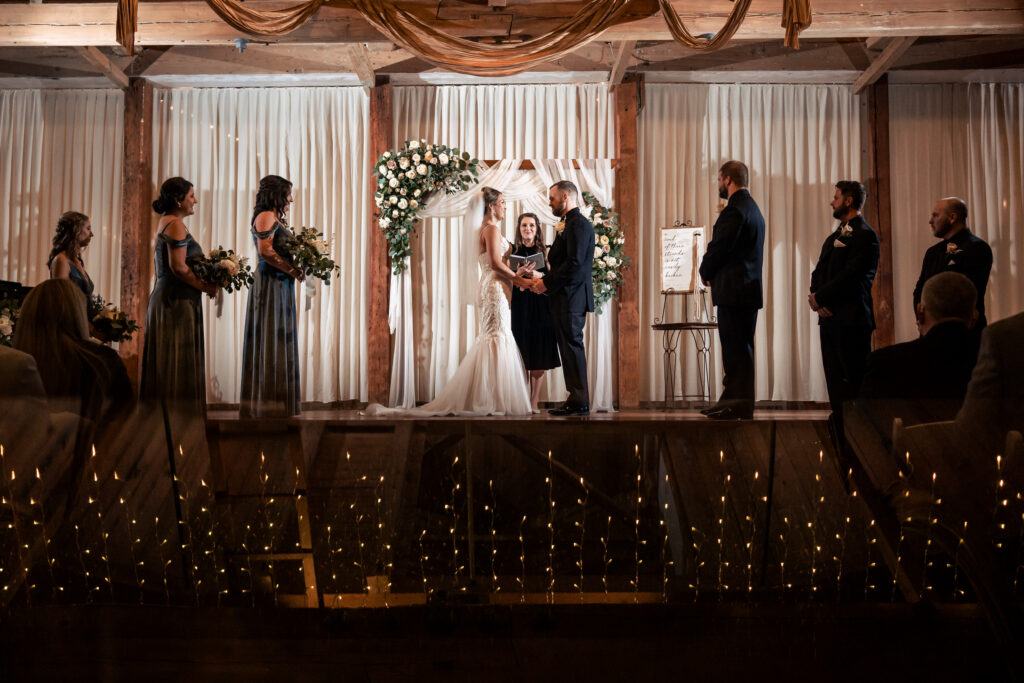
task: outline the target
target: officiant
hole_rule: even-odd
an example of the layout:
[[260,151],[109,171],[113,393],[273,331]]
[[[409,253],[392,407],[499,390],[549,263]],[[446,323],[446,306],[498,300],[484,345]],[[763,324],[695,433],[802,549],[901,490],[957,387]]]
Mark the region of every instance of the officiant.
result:
[[[539,398],[545,371],[559,367],[560,363],[549,304],[544,295],[528,290],[513,288],[511,300],[511,327],[529,377],[531,408],[534,413],[539,413]],[[511,259],[515,263],[518,259],[540,256],[540,266],[535,265],[533,270],[523,276],[541,279],[547,272],[546,263],[547,249],[544,243],[539,219],[535,213],[523,213],[518,217],[512,256],[519,257]]]

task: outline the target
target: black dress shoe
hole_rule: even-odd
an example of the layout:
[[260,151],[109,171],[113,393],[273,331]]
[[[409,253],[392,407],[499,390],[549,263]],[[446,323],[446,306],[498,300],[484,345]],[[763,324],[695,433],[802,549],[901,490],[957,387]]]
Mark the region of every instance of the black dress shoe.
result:
[[717,404],[715,404],[704,408],[703,407],[700,411],[701,414],[706,415],[717,412],[723,409],[723,407]]
[[587,416],[590,412],[589,406],[571,406],[567,404],[556,408],[548,410],[549,415],[556,416]]
[[748,419],[753,419],[753,409],[743,409],[731,407],[727,407],[707,414],[708,419],[719,420]]

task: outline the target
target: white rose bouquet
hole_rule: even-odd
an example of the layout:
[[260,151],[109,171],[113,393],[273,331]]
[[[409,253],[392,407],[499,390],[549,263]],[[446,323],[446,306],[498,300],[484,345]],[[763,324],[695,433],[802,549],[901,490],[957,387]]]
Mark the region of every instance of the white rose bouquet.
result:
[[411,240],[415,232],[418,213],[432,192],[441,190],[450,195],[465,190],[479,176],[479,161],[466,152],[443,145],[428,144],[426,140],[409,140],[401,150],[384,152],[373,167],[377,179],[375,197],[378,225],[387,238],[393,273],[398,274],[406,270],[411,252]]
[[625,255],[625,238],[618,224],[618,216],[613,208],[602,206],[590,192],[583,192],[584,203],[591,208],[591,221],[595,230],[594,260],[592,266],[592,276],[596,313],[601,314],[604,304],[617,296],[618,290],[622,283],[622,271],[629,267],[631,261]]
[[4,298],[0,300],[0,345],[12,347],[14,327],[19,314],[20,306],[16,300]]
[[197,278],[204,282],[213,284],[229,293],[251,286],[253,282],[253,274],[248,262],[248,257],[238,257],[233,250],[220,247],[209,252],[206,256],[199,255],[188,258],[187,263]]
[[115,342],[130,341],[133,335],[140,327],[134,319],[128,318],[126,314],[113,304],[106,301],[98,295],[92,295],[88,301],[87,312],[92,328],[92,334],[104,342]]
[[295,239],[288,243],[287,248],[289,259],[293,266],[304,273],[308,277],[313,277],[321,280],[329,286],[332,275],[340,271],[334,260],[329,257],[330,247],[322,233],[311,227],[304,227],[296,233]]

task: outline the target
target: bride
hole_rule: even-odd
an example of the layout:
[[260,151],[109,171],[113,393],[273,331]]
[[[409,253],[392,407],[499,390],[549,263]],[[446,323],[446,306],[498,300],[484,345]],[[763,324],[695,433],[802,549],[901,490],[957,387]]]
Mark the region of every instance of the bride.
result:
[[[467,298],[474,293],[479,325],[478,337],[469,349],[452,378],[433,401],[414,409],[388,408],[375,404],[368,406],[365,415],[458,416],[510,415],[529,415],[532,411],[523,362],[511,330],[509,298],[512,286],[527,286],[529,281],[511,270],[503,261],[512,246],[501,234],[500,225],[505,215],[505,203],[502,193],[490,187],[484,187],[471,197],[464,224],[468,228],[483,220],[479,228],[473,229],[462,249],[463,263],[462,287]],[[478,263],[480,274],[477,280]]]

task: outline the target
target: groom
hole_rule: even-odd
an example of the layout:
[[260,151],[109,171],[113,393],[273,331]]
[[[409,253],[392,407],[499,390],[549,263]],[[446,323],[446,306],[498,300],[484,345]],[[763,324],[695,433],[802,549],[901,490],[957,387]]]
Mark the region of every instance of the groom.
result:
[[590,413],[586,359],[583,343],[583,330],[587,312],[593,311],[592,261],[594,256],[595,234],[592,224],[581,213],[578,207],[578,190],[571,181],[562,180],[549,187],[549,205],[553,214],[563,219],[555,226],[557,233],[548,253],[549,273],[542,279],[533,280],[532,290],[538,293],[549,292],[549,301],[566,386],[570,396],[562,406],[549,410],[549,414],[557,416],[584,416]]

